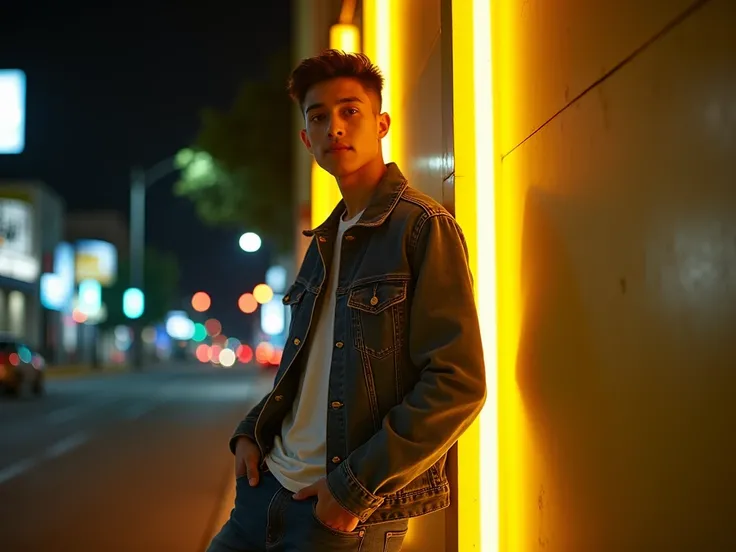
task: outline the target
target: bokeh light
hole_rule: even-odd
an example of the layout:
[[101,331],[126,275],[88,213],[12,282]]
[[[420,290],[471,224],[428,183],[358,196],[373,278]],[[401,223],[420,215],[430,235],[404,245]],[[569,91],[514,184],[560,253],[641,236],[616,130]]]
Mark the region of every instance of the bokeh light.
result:
[[201,344],[196,348],[195,355],[198,360],[203,363],[209,362],[210,358],[210,349],[208,345],[204,344]]
[[242,250],[250,253],[255,252],[259,250],[261,246],[261,238],[256,234],[252,232],[247,232],[242,235],[239,240],[239,244]]
[[233,350],[228,348],[220,350],[219,357],[219,361],[222,366],[228,368],[234,365],[236,360],[236,356]]
[[252,293],[245,293],[241,295],[238,301],[238,306],[241,311],[247,314],[251,314],[256,310],[258,306],[258,302]]
[[233,351],[237,351],[238,347],[240,347],[241,343],[239,339],[232,337],[228,337],[224,345],[228,348],[232,349]]
[[192,339],[197,342],[201,342],[205,340],[207,336],[207,331],[204,325],[200,323],[195,323],[194,328],[194,334]]
[[263,304],[268,303],[273,297],[273,290],[267,284],[261,283],[263,284],[259,284],[254,288],[253,295],[258,303]]
[[219,362],[219,357],[222,350],[222,348],[218,345],[212,345],[210,348],[210,361],[216,364],[220,363]]
[[205,312],[210,308],[211,304],[211,297],[206,293],[201,291],[194,294],[191,301],[192,307],[195,311],[200,312]]
[[256,346],[255,356],[257,361],[262,364],[266,364],[270,363],[274,350],[274,348],[272,344],[268,342],[261,342]]
[[254,354],[252,348],[247,345],[240,345],[236,350],[236,355],[238,359],[241,363],[246,364],[250,363],[253,359]]
[[72,313],[72,318],[77,324],[81,324],[86,322],[88,318],[88,316],[80,310],[78,309],[74,309]]
[[213,319],[208,319],[205,323],[205,328],[209,336],[214,337],[220,334],[222,330],[221,323],[217,319],[211,318]]

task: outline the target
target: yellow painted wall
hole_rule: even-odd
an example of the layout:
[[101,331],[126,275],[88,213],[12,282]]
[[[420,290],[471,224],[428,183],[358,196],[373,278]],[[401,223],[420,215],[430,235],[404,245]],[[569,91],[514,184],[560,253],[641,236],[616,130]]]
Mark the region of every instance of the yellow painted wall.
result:
[[501,455],[501,549],[505,552],[626,552],[731,550],[734,546],[730,529],[736,517],[734,467],[736,408],[736,161],[736,3],[732,0],[560,1],[494,0],[493,5],[497,137],[502,156],[497,182]]

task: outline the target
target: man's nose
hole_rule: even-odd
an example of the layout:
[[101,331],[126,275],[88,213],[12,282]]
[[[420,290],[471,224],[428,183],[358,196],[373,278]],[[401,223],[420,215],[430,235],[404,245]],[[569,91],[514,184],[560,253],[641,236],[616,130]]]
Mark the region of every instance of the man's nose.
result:
[[330,123],[328,133],[329,137],[334,138],[338,138],[344,136],[344,125],[342,120],[338,117],[332,117]]

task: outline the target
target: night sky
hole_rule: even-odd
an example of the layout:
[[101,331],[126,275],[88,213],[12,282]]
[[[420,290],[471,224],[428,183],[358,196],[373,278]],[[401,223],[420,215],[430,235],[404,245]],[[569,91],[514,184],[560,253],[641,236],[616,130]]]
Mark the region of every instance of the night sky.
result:
[[[171,3],[172,8],[120,9],[94,4],[76,7],[68,3],[57,4],[30,2],[4,2],[0,17],[0,68],[22,68],[27,75],[26,150],[19,156],[0,156],[0,178],[40,179],[62,196],[69,212],[99,208],[119,210],[127,219],[129,206],[129,172],[132,164],[152,165],[192,143],[199,127],[199,112],[204,106],[228,107],[240,83],[250,75],[262,75],[270,45],[282,46],[290,40],[290,0],[271,0],[267,2],[221,2]],[[239,231],[207,228],[198,221],[189,200],[174,197],[171,190],[175,176],[154,185],[148,192],[147,244],[176,253],[182,273],[181,294],[190,294],[202,288],[213,295],[213,314],[224,322],[224,331],[236,336],[240,315],[236,304],[238,296],[259,282],[267,265],[266,253],[249,257],[237,247]]]

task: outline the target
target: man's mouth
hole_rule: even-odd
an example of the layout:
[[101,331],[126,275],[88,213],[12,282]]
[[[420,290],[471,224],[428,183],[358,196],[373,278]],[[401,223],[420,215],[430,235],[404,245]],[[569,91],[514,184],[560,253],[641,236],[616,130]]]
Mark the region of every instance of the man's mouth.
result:
[[333,145],[335,146],[331,146],[328,150],[328,152],[338,152],[351,150],[352,148],[346,145]]

